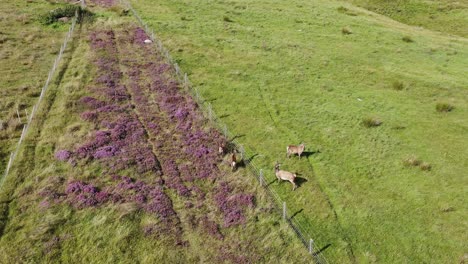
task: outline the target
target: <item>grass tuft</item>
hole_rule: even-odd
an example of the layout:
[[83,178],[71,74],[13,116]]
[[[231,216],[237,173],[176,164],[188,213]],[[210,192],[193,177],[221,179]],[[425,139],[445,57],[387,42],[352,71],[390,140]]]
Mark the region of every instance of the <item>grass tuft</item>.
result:
[[225,22],[234,22],[232,19],[227,16],[224,16],[223,19]]
[[343,33],[341,34],[347,35],[352,34],[352,32],[350,28],[348,27],[343,27],[341,31]]
[[382,121],[377,118],[373,117],[366,117],[368,118],[363,118],[362,123],[365,127],[369,128],[373,127],[377,127],[381,125],[382,123]]
[[426,162],[422,162],[419,166],[421,170],[426,171],[430,171],[432,167],[431,164],[430,164]]
[[405,42],[410,43],[415,41],[409,36],[404,36],[403,38],[402,36],[402,40]]
[[448,103],[444,103],[440,102],[442,103],[437,103],[436,108],[437,111],[440,112],[449,112],[453,110],[454,108],[454,106]]
[[414,155],[404,159],[403,162],[404,165],[409,167],[410,166],[419,166],[421,163],[421,161]]
[[394,81],[392,84],[393,89],[399,91],[403,90],[404,88],[404,83],[401,81]]

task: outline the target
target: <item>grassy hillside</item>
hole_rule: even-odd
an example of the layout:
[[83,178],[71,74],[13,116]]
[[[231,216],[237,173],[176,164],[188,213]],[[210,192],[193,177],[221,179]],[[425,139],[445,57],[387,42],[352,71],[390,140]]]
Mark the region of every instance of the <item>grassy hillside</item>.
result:
[[92,6],[97,15],[95,23],[77,27],[73,42],[69,45],[59,72],[44,99],[9,175],[0,191],[0,263],[211,263],[271,263],[308,263],[312,259],[293,232],[281,219],[275,208],[252,177],[242,167],[233,174],[226,162],[217,152],[219,143],[226,140],[204,119],[194,102],[174,79],[174,73],[152,46],[142,43],[147,37],[141,29],[136,27],[132,17],[121,17],[117,15],[122,9],[115,7],[110,11],[98,6]]
[[[143,0],[131,2],[142,16],[160,36],[182,68],[189,72],[192,81],[230,130],[256,155],[254,161],[268,173],[268,181],[274,181],[273,166],[276,161],[282,162],[284,169],[298,172],[307,181],[293,193],[289,185],[272,183],[272,187],[286,200],[292,212],[298,212],[296,217],[313,232],[322,244],[332,244],[324,252],[335,263],[357,262],[402,263],[434,262],[441,263],[455,263],[466,251],[467,230],[466,177],[468,148],[467,131],[468,97],[466,67],[468,60],[468,39],[403,24],[388,18],[342,2],[318,1],[174,1],[168,0],[155,2]],[[305,142],[309,153],[305,159],[285,158],[285,146]],[[438,112],[445,106],[454,106],[450,112]]]
[[395,1],[375,0],[348,0],[346,1],[372,11],[392,18],[403,23],[438,31],[442,33],[457,35],[464,37],[468,37],[468,29],[466,25],[468,24],[468,2],[464,1],[450,0],[399,0]]
[[2,1],[0,8],[0,58],[1,62],[0,67],[1,76],[0,81],[0,132],[0,168],[3,172],[10,155],[21,133],[22,127],[26,119],[26,113],[30,113],[33,105],[36,101],[47,78],[48,73],[59,50],[65,34],[69,27],[69,23],[57,23],[47,26],[41,25],[40,18],[49,11],[64,6],[44,1],[33,3],[26,1]]

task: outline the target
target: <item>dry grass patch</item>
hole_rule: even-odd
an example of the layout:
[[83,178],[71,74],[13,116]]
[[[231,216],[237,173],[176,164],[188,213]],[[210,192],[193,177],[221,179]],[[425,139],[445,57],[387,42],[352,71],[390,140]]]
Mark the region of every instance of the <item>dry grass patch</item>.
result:
[[449,112],[453,110],[454,108],[454,106],[448,103],[443,103],[441,102],[436,104],[436,110],[439,112]]
[[366,117],[368,118],[363,118],[361,124],[362,122],[362,125],[368,128],[374,127],[378,127],[378,126],[382,125],[383,122],[379,119],[375,117]]

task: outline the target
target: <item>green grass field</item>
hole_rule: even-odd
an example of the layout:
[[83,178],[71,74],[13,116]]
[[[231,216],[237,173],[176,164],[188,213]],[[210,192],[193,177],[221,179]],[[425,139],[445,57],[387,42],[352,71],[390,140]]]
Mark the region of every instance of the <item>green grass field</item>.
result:
[[[188,246],[175,246],[171,236],[145,234],[144,227],[155,226],[161,221],[155,214],[146,213],[130,203],[119,203],[79,209],[66,202],[55,202],[48,200],[47,195],[52,191],[64,196],[65,183],[75,180],[106,183],[108,175],[103,165],[98,162],[79,162],[76,166],[57,160],[54,155],[58,149],[72,149],[86,140],[92,133],[95,126],[79,117],[83,107],[78,101],[84,96],[96,96],[92,87],[96,84],[96,66],[90,62],[98,55],[90,49],[90,32],[98,30],[114,30],[119,38],[125,38],[125,29],[134,28],[135,19],[130,16],[121,17],[117,15],[122,9],[116,8],[111,11],[94,6],[91,10],[97,13],[93,24],[88,23],[76,28],[73,41],[68,46],[56,75],[36,115],[12,169],[0,189],[0,263],[206,263],[216,263],[220,258],[231,259],[253,259],[266,263],[309,263],[312,259],[288,225],[280,219],[280,215],[257,182],[243,168],[232,174],[228,166],[219,165],[223,180],[231,185],[236,193],[255,193],[255,207],[247,209],[247,223],[221,229],[224,239],[216,239],[204,232],[202,224],[192,223],[207,216],[218,224],[223,220],[212,200],[213,194],[209,193],[204,204],[191,210],[187,209],[187,201],[171,189],[165,189],[179,218],[184,240],[188,241]],[[149,173],[139,173],[131,168],[118,172],[124,175],[148,182],[155,181],[156,175]],[[22,98],[23,94],[2,87],[2,93],[11,101]],[[57,6],[49,6],[45,1],[31,2],[30,8],[44,8],[45,12]],[[41,76],[41,71],[32,72],[27,80],[32,82],[47,75],[48,67]],[[49,30],[55,33],[53,26],[42,26],[37,23],[38,31],[45,32]],[[119,60],[124,62],[126,46],[119,46]],[[8,144],[2,144],[2,151],[10,148],[16,143],[13,137]],[[25,6],[13,4],[10,0],[10,10],[19,11]],[[214,180],[199,185],[213,190]],[[16,80],[20,79],[19,74],[10,78]],[[30,104],[35,103],[36,98],[30,98]],[[67,32],[65,25],[59,32]],[[16,25],[19,32],[23,26]],[[12,46],[20,41],[11,42]],[[51,53],[51,62],[55,56]]]
[[[135,8],[161,38],[183,70],[187,71],[191,80],[230,130],[255,155],[254,162],[264,169],[270,182],[274,180],[273,164],[280,160],[284,169],[298,172],[307,181],[293,193],[290,185],[273,183],[269,185],[288,202],[291,213],[298,212],[297,219],[311,231],[322,245],[332,244],[324,252],[332,263],[455,263],[467,253],[467,210],[466,201],[468,141],[468,97],[467,84],[468,44],[465,27],[453,25],[452,20],[464,25],[466,8],[453,13],[438,12],[437,6],[447,6],[441,1],[431,1],[431,7],[442,19],[430,24],[421,17],[426,12],[412,1],[419,16],[406,13],[392,17],[402,22],[339,1],[173,1],[157,1],[131,1]],[[306,142],[308,158],[285,158],[286,145]],[[440,112],[435,109],[444,103],[455,107],[449,112]],[[377,120],[380,126],[370,127],[363,125],[363,120]],[[380,7],[380,2],[373,1],[373,7]],[[404,24],[423,25],[427,29]]]
[[39,21],[40,16],[55,8],[62,6],[45,1],[41,1],[37,3],[29,3],[25,1],[3,1],[0,7],[0,58],[1,62],[0,67],[1,76],[0,81],[0,127],[0,168],[5,168],[11,153],[15,147],[22,130],[22,126],[26,121],[26,113],[30,113],[33,105],[36,101],[47,78],[48,73],[52,66],[69,25],[59,23],[46,27],[42,26]]
[[[418,26],[448,34],[457,35],[464,37],[468,37],[468,30],[466,26],[468,22],[468,2],[464,1],[450,0],[443,1],[431,0],[427,1],[423,0],[399,0],[395,1],[375,0],[346,0],[356,5],[384,15],[401,22],[410,25]],[[352,13],[347,12],[352,15]]]

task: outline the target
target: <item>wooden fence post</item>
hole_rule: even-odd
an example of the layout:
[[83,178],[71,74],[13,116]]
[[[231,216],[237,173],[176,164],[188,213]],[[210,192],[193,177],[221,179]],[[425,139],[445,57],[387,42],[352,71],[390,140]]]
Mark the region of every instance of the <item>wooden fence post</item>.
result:
[[264,186],[263,179],[263,169],[260,169],[260,173],[259,180],[261,186]]
[[226,138],[228,137],[227,133],[228,134],[226,123],[225,125],[224,123],[223,128],[223,133]]
[[17,111],[17,116],[20,124],[21,122],[22,124],[21,118],[19,113],[19,109],[17,106],[17,110],[16,113]]
[[283,220],[286,220],[286,213],[287,215],[286,210],[286,202],[283,202]]
[[310,239],[309,244],[309,253],[312,254],[313,254],[313,243],[314,243],[313,239]]

